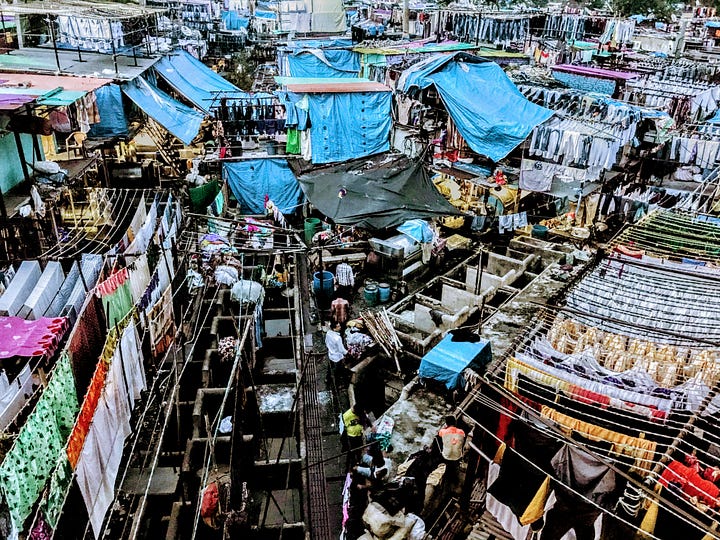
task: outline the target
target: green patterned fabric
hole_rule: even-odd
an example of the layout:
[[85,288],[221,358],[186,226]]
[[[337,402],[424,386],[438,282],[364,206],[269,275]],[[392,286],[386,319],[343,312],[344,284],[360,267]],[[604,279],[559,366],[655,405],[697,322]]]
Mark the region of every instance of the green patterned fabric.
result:
[[134,305],[129,280],[127,280],[122,285],[118,286],[116,290],[112,293],[102,297],[103,308],[107,316],[108,327],[111,328],[122,321],[130,311]]
[[54,529],[57,525],[58,520],[64,503],[65,496],[72,480],[72,470],[66,452],[61,452],[60,458],[51,476],[47,496],[43,499],[42,507],[45,519],[49,526]]
[[0,486],[4,492],[14,525],[21,530],[25,521],[30,514],[64,448],[65,442],[73,426],[79,407],[75,391],[70,359],[67,353],[63,353],[58,360],[50,382],[18,435],[13,446],[0,467]]

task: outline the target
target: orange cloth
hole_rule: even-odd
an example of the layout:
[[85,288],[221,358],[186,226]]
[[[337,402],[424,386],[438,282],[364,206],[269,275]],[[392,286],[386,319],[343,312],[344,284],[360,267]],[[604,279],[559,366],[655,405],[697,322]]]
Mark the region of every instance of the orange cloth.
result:
[[615,452],[637,458],[635,466],[644,473],[649,472],[656,449],[656,443],[643,438],[629,436],[603,428],[575,419],[544,405],[541,410],[541,416],[550,419],[562,427],[576,432],[592,440],[600,440],[613,443]]

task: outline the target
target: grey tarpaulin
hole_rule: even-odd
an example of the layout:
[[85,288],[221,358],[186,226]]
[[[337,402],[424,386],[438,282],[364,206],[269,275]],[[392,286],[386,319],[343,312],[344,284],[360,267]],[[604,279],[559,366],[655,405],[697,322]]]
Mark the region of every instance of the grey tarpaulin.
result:
[[405,157],[380,155],[372,158],[356,160],[301,175],[298,180],[309,201],[321,212],[338,224],[351,225],[369,229],[379,229],[395,227],[410,219],[439,217],[462,214],[437,191],[420,161],[412,161]]

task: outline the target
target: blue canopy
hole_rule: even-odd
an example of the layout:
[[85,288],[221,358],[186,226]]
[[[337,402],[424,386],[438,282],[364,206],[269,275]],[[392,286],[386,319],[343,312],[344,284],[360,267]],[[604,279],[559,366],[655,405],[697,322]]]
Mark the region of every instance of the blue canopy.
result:
[[345,38],[328,38],[326,39],[305,39],[288,42],[288,48],[293,49],[311,49],[335,47],[351,47],[355,45],[351,39]]
[[181,50],[165,56],[154,65],[155,71],[176,91],[187,99],[202,111],[209,112],[216,92],[229,92],[233,96],[240,95],[240,89],[206,66],[184,50]]
[[460,386],[462,381],[461,377],[463,370],[469,367],[481,369],[490,362],[492,356],[490,342],[476,336],[478,342],[462,341],[454,341],[453,334],[449,334],[422,358],[418,374],[419,377],[431,379],[443,382],[447,388],[451,390]]
[[360,66],[360,55],[350,50],[338,49],[301,49],[289,55],[288,60],[290,73],[292,77],[354,78],[358,77]]
[[197,135],[204,117],[203,114],[177,101],[154,86],[141,77],[137,77],[131,81],[123,84],[122,90],[138,107],[186,145],[190,144]]
[[720,124],[720,110],[718,110],[713,116],[706,120],[707,123]]
[[269,197],[280,211],[286,214],[292,214],[301,200],[302,194],[300,186],[293,173],[284,159],[259,159],[236,162],[223,162],[223,178],[228,184],[239,204],[242,213],[259,214],[265,214],[265,195]]
[[535,127],[552,116],[552,111],[532,103],[521,94],[499,65],[462,53],[451,55],[437,55],[410,68],[401,78],[398,85],[405,93],[435,85],[460,134],[474,151],[498,162],[525,140]]
[[390,150],[389,136],[392,123],[391,112],[392,94],[388,92],[363,92],[359,93],[338,93],[308,94],[309,104],[312,162],[318,164],[344,161],[388,151]]
[[243,28],[247,29],[249,27],[250,17],[241,16],[237,11],[227,10],[223,10],[221,13],[221,18],[226,30],[235,31],[239,30]]
[[433,232],[428,223],[420,219],[413,219],[407,221],[396,229],[400,232],[408,236],[417,242],[424,243],[432,241],[434,236]]
[[88,135],[91,137],[102,138],[128,134],[128,128],[123,105],[121,89],[117,84],[108,84],[95,90],[97,107],[100,112],[100,122],[91,125]]

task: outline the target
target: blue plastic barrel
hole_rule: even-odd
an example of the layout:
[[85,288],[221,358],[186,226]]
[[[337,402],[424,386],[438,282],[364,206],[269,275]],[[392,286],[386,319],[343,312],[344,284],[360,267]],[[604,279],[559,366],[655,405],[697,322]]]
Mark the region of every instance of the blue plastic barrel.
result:
[[378,287],[378,294],[380,303],[385,303],[389,301],[391,293],[391,286],[387,283],[379,283],[377,287]]
[[373,306],[377,303],[378,299],[378,286],[374,284],[366,284],[364,288],[364,297],[365,301],[368,306]]
[[313,276],[313,290],[319,303],[328,306],[334,290],[334,275],[328,271],[324,271],[322,272],[315,272]]
[[548,227],[541,225],[537,224],[532,226],[532,237],[540,239],[546,237],[548,233]]

